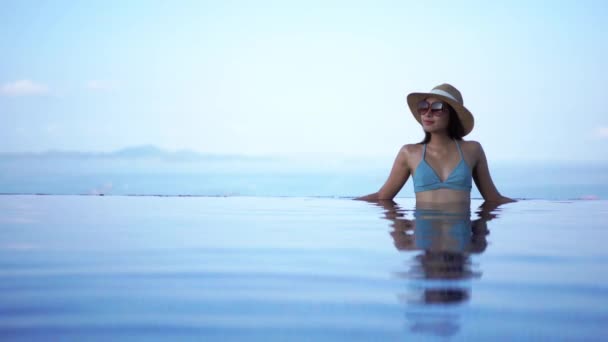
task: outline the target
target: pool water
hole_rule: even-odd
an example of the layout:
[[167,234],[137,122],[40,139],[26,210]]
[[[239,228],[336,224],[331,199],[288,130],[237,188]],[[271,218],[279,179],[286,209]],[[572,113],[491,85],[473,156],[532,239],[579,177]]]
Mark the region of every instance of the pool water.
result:
[[416,208],[414,199],[401,198],[396,202],[370,203],[337,198],[97,196],[60,196],[0,195],[0,337],[9,340],[157,340],[178,339],[207,340],[446,340],[498,339],[503,340],[605,340],[608,336],[608,228],[608,201],[522,201],[495,208],[480,208],[480,200],[459,211]]

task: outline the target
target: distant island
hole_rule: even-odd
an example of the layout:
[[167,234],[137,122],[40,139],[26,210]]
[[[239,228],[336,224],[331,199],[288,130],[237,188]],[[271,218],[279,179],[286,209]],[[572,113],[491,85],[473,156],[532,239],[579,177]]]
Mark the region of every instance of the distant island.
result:
[[139,145],[124,148],[110,152],[65,151],[59,150],[50,150],[43,152],[26,152],[12,153],[8,152],[0,153],[0,159],[129,159],[157,159],[169,161],[234,161],[238,160],[257,161],[276,161],[277,157],[252,156],[228,154],[206,154],[187,149],[182,149],[174,151],[169,151],[154,145]]

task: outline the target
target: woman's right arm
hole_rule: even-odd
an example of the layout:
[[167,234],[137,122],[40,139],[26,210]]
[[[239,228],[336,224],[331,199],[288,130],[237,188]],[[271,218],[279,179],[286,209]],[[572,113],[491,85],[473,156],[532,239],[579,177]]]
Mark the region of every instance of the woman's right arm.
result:
[[476,149],[477,161],[473,170],[473,179],[480,193],[486,202],[494,202],[500,204],[512,202],[515,202],[515,200],[501,195],[494,184],[490,174],[487,159],[485,153],[480,143],[471,141],[471,142]]
[[355,198],[355,200],[377,201],[380,200],[392,200],[401,189],[406,182],[410,175],[410,170],[407,161],[408,161],[409,151],[408,145],[404,145],[400,150],[396,157],[392,168],[389,177],[379,191],[368,195]]

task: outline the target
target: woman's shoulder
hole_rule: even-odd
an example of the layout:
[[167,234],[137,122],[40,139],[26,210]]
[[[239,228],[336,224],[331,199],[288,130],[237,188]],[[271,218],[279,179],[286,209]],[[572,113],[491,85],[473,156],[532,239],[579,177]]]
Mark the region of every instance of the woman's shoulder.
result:
[[473,164],[475,164],[483,154],[483,149],[481,143],[477,141],[473,140],[465,141],[461,140],[460,144],[463,152],[469,161]]
[[482,148],[481,143],[477,142],[479,141],[472,140],[464,141],[466,140],[461,140],[460,143],[462,149],[465,149],[471,152],[479,152]]
[[397,159],[404,165],[410,166],[416,163],[414,162],[419,159],[422,155],[422,144],[406,144],[401,147]]
[[423,145],[418,143],[415,143],[411,144],[407,144],[402,146],[400,152],[404,154],[409,156],[419,154],[422,152]]

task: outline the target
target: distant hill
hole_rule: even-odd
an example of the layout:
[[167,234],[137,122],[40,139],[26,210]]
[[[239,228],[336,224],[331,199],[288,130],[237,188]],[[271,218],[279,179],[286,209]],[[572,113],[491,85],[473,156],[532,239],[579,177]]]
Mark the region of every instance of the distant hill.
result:
[[156,146],[152,145],[143,145],[137,146],[127,147],[108,154],[109,156],[116,157],[131,158],[154,157],[164,156],[171,153],[169,153]]
[[183,149],[175,151],[171,151],[165,150],[154,145],[139,145],[127,147],[111,152],[62,151],[60,150],[50,150],[43,152],[5,153],[0,153],[0,158],[5,159],[124,159],[128,160],[133,159],[160,159],[170,161],[234,161],[238,160],[257,161],[276,161],[278,158],[268,157],[221,154],[204,154],[188,149]]

